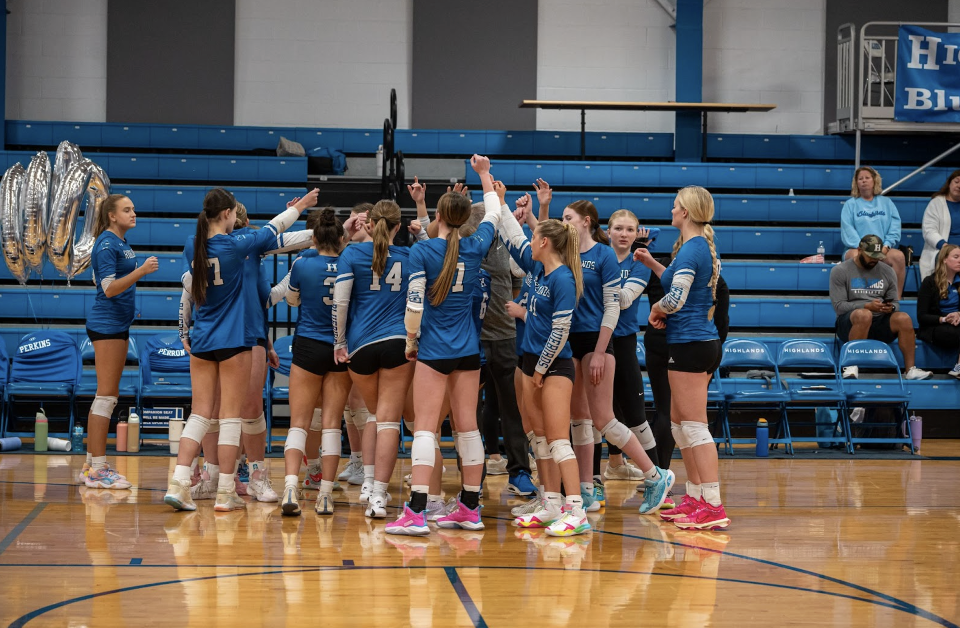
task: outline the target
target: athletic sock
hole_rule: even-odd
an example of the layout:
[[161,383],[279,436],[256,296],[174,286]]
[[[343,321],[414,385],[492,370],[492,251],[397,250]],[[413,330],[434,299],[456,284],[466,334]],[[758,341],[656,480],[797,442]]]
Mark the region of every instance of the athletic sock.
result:
[[720,482],[714,482],[712,483],[703,483],[701,484],[704,501],[715,507],[719,507],[721,505],[720,490]]
[[412,490],[409,505],[410,510],[416,513],[421,513],[426,509],[427,499],[427,493],[414,490]]
[[660,474],[656,466],[652,466],[649,470],[643,472],[645,478],[652,481],[656,481],[660,479]]
[[190,467],[183,465],[176,465],[173,476],[173,480],[181,481],[190,482],[192,473]]
[[701,500],[703,495],[702,488],[701,484],[694,484],[688,480],[686,483],[686,494],[692,498],[697,500]]
[[465,506],[471,510],[476,510],[479,505],[479,490],[468,490],[465,486],[460,494],[460,502]]
[[91,468],[95,470],[101,469],[106,466],[106,456],[91,457]]

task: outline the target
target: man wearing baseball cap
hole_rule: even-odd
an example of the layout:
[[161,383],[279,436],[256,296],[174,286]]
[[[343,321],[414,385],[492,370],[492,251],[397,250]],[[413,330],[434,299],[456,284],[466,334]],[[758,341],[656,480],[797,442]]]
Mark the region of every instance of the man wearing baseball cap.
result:
[[[899,310],[897,275],[889,265],[877,263],[885,258],[883,240],[877,235],[869,234],[861,238],[856,256],[843,262],[832,269],[830,276],[830,297],[838,318],[836,324],[838,337],[845,343],[850,340],[871,339],[887,343],[897,340],[903,356],[906,369],[905,378],[909,380],[922,380],[931,376],[932,372],[921,370],[915,366],[915,333],[912,320],[908,314]],[[844,368],[843,378],[856,378],[859,374],[856,366]]]

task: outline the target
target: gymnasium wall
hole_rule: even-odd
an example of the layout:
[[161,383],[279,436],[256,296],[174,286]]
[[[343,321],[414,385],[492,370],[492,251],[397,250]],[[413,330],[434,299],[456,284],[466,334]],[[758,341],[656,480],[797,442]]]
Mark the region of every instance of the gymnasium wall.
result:
[[[400,128],[411,126],[413,0],[271,0],[236,0],[235,125],[304,125],[378,128],[386,114],[390,87],[398,89]],[[711,132],[814,133],[822,130],[826,47],[834,43],[826,34],[826,0],[709,0],[705,5],[703,98],[709,100],[777,103],[778,109],[765,114],[720,114],[711,116]],[[536,25],[537,83],[528,96],[545,99],[654,100],[674,98],[675,54],[672,21],[656,0],[538,0]],[[6,116],[15,119],[105,121],[107,0],[8,0],[7,91]],[[590,112],[587,118],[589,130],[672,132],[672,113]],[[578,130],[577,112],[537,111],[537,129]],[[830,0],[858,6],[862,21],[869,18],[869,6],[855,0]],[[960,0],[948,0],[954,14]]]

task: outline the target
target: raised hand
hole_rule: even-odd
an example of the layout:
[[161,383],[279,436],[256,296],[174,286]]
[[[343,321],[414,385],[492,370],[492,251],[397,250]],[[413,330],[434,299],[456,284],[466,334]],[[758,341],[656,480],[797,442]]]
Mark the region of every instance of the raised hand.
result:
[[518,198],[516,202],[516,207],[518,210],[522,209],[528,212],[531,206],[532,198],[528,192]]
[[496,180],[493,184],[494,190],[497,194],[499,198],[501,206],[502,205],[506,204],[505,199],[506,194],[507,190],[506,186],[500,181]]
[[421,223],[417,220],[412,220],[408,226],[408,230],[415,238],[419,234],[422,229]]
[[536,182],[533,183],[533,186],[536,191],[538,201],[540,205],[549,205],[552,200],[552,189],[546,181],[539,177]]
[[425,202],[426,186],[418,182],[418,177],[415,176],[413,184],[407,184],[408,191],[413,201],[418,205]]
[[471,165],[477,174],[481,176],[490,172],[490,161],[488,157],[475,154],[471,158]]
[[298,196],[296,197],[286,203],[286,208],[288,208],[292,207],[298,203],[301,199],[302,198]]
[[295,203],[295,207],[302,213],[306,209],[316,206],[319,193],[319,188],[315,188],[308,192],[305,196]]

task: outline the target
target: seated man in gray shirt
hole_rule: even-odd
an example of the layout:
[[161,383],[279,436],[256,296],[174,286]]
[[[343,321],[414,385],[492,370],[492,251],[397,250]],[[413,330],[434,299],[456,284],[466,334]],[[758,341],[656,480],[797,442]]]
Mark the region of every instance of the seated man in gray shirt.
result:
[[[833,268],[830,275],[830,297],[837,316],[836,328],[838,337],[845,343],[850,340],[871,339],[887,343],[897,340],[903,356],[906,369],[905,379],[922,380],[931,376],[932,372],[921,370],[915,366],[915,333],[912,320],[908,314],[899,310],[897,277],[893,269],[885,264],[877,264],[884,258],[882,238],[875,235],[866,235],[860,241],[857,256],[841,263]],[[843,378],[856,378],[858,374],[857,366],[844,368]]]

